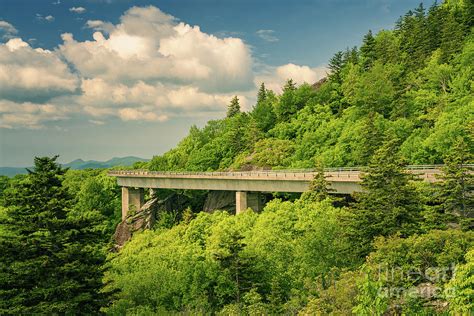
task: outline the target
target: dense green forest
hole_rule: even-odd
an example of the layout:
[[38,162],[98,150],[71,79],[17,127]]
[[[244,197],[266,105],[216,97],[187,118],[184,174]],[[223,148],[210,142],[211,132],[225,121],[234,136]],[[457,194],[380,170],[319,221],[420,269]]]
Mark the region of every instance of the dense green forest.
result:
[[[0,179],[0,314],[84,314],[139,315],[184,314],[255,315],[279,314],[302,315],[334,314],[389,315],[471,314],[474,310],[474,183],[472,168],[474,153],[474,2],[467,0],[449,0],[426,9],[421,5],[398,20],[394,29],[365,34],[360,46],[337,52],[329,61],[330,74],[322,82],[298,85],[289,78],[280,95],[268,90],[262,82],[254,108],[248,113],[241,111],[237,96],[229,103],[226,118],[209,122],[203,129],[192,127],[188,135],[173,150],[133,167],[152,170],[194,171],[316,168],[318,172],[309,191],[300,196],[276,195],[259,214],[250,210],[236,216],[225,211],[201,212],[196,201],[207,193],[177,192],[187,198],[186,205],[171,214],[161,213],[153,229],[138,232],[119,250],[113,248],[112,234],[120,220],[120,188],[105,170],[66,170],[56,163],[56,158],[35,158],[35,167],[26,175]],[[345,198],[330,194],[322,172],[322,167],[364,166],[363,191]],[[403,171],[407,164],[444,164],[439,182],[431,184],[417,180]],[[163,191],[163,197],[173,192]]]

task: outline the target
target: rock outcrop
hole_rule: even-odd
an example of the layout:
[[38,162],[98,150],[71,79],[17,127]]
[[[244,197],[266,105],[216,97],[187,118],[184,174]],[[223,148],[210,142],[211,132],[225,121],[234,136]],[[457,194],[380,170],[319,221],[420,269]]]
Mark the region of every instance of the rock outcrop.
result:
[[115,232],[114,237],[116,248],[120,248],[130,239],[134,232],[139,231],[145,229],[151,229],[154,223],[161,204],[158,198],[152,198],[143,205],[141,209],[136,212],[132,212],[128,215],[126,219],[121,222],[117,227]]
[[209,193],[204,204],[203,211],[208,212],[212,212],[216,210],[225,210],[231,213],[235,213],[236,208],[235,201],[235,191],[209,191]]
[[[151,199],[146,202],[141,208],[141,209],[135,212],[130,212],[127,218],[117,225],[114,237],[115,245],[115,249],[119,249],[132,237],[135,232],[145,229],[151,229],[159,216],[164,212],[169,212],[186,209],[189,205],[191,201],[190,198],[178,193],[174,193],[161,200],[151,192]],[[202,205],[195,207],[201,209]],[[235,204],[234,206],[234,212],[235,210]]]
[[323,84],[328,81],[327,77],[325,77],[321,79],[312,85],[312,87],[314,90],[318,91]]

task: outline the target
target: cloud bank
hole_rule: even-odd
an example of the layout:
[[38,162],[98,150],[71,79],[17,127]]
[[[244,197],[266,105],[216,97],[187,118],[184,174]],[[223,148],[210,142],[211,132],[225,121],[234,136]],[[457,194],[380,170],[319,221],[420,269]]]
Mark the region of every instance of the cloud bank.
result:
[[[321,69],[289,64],[278,67],[267,67],[263,73],[256,74],[251,49],[242,39],[234,37],[219,37],[203,32],[199,27],[187,24],[153,6],[131,8],[124,13],[117,24],[99,20],[88,20],[84,26],[93,30],[92,39],[78,42],[70,32],[62,34],[62,43],[53,51],[32,47],[20,38],[10,38],[18,32],[12,25],[0,20],[0,29],[9,36],[5,44],[0,43],[0,128],[40,128],[49,121],[63,120],[75,115],[88,116],[91,124],[103,124],[113,117],[126,121],[158,122],[181,116],[195,116],[204,113],[222,113],[232,96],[238,95],[244,109],[250,107],[249,103],[255,94],[256,85],[265,80],[268,87],[278,91],[282,83],[290,77],[299,83],[316,81],[322,74]],[[270,30],[261,30],[260,35],[271,41],[275,40]],[[70,12],[84,13],[85,9],[81,7],[71,7]],[[47,17],[40,16],[42,20],[48,21]]]

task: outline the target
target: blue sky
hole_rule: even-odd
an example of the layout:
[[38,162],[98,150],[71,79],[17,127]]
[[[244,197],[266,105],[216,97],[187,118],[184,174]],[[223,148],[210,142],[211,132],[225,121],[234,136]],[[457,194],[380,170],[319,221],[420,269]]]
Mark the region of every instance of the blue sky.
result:
[[419,1],[399,0],[328,0],[281,1],[277,0],[165,0],[161,1],[95,0],[0,0],[0,166],[26,166],[31,164],[33,156],[59,154],[64,162],[78,158],[104,160],[117,156],[133,155],[148,158],[172,148],[187,132],[192,124],[203,126],[207,120],[223,117],[228,99],[237,94],[244,108],[249,109],[254,103],[256,85],[263,80],[276,91],[287,77],[292,77],[299,83],[316,81],[325,75],[325,65],[334,52],[359,44],[363,35],[370,29],[374,31],[391,28],[399,16],[418,5]]

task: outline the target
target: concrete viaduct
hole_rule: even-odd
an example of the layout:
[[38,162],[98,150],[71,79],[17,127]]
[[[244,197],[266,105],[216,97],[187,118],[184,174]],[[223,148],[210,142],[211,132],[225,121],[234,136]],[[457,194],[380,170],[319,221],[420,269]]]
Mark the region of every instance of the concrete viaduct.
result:
[[[122,219],[126,218],[130,209],[139,210],[144,203],[144,189],[176,189],[236,191],[236,213],[240,213],[249,207],[257,211],[261,209],[259,192],[303,192],[307,191],[310,183],[316,173],[308,170],[296,170],[236,172],[167,172],[135,170],[119,171],[109,171],[109,175],[117,177],[118,185],[122,187]],[[358,168],[334,168],[325,170],[326,179],[335,194],[350,194],[362,190],[360,185],[362,171]],[[424,180],[430,182],[435,182],[437,179],[436,175],[441,173],[440,166],[434,165],[427,166],[408,166],[406,171],[414,174]]]

